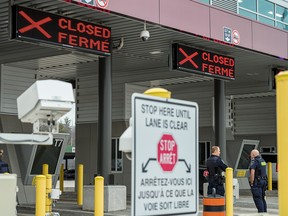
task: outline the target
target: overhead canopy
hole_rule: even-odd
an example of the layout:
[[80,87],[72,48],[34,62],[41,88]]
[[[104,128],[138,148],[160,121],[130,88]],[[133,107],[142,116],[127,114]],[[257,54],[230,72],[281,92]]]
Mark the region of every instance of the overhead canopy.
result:
[[[172,42],[179,42],[208,50],[225,55],[233,56],[235,59],[235,82],[248,82],[263,81],[267,80],[267,72],[273,65],[286,67],[287,62],[281,59],[242,49],[236,47],[228,46],[182,32],[149,23],[147,23],[147,28],[151,36],[148,41],[144,42],[139,37],[140,33],[143,29],[143,21],[130,18],[111,13],[107,13],[102,11],[67,3],[63,1],[48,0],[43,2],[39,0],[32,1],[15,0],[14,3],[22,6],[29,7],[48,12],[86,21],[93,22],[110,27],[112,30],[112,39],[114,46],[118,46],[121,38],[124,38],[124,45],[122,49],[113,51],[113,73],[117,73],[117,78],[133,75],[135,70],[153,70],[154,77],[148,72],[146,79],[148,81],[163,79],[167,79],[183,77],[194,77],[199,80],[203,81],[203,77],[191,74],[176,72],[172,73],[168,71],[168,59]],[[66,48],[53,47],[43,44],[28,43],[9,39],[9,0],[3,0],[0,6],[1,15],[0,20],[0,63],[8,65],[37,70],[40,77],[54,78],[66,80],[74,80],[78,72],[83,70],[88,71],[93,71],[98,57],[90,54],[84,54],[76,50],[74,51],[64,49]],[[204,79],[211,80],[209,77]],[[155,74],[161,74],[160,77]]]

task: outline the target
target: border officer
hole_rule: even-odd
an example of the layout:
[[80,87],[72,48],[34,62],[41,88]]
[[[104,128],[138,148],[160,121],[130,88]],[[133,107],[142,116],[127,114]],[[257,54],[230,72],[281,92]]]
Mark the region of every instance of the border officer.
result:
[[251,190],[254,202],[258,210],[258,212],[267,212],[267,207],[265,193],[267,186],[267,181],[266,164],[265,160],[261,157],[258,150],[254,149],[255,150],[252,150],[250,154],[251,158],[250,169],[250,175],[249,180],[251,188]]
[[4,150],[2,149],[0,149],[0,173],[9,173],[9,168],[7,163],[2,160],[4,152]]
[[211,195],[214,187],[216,191],[216,194],[223,196],[224,196],[225,191],[224,188],[224,177],[222,176],[222,172],[228,167],[220,157],[220,148],[217,146],[212,146],[211,153],[213,154],[207,159],[206,163],[209,174],[208,179],[208,196],[210,193]]

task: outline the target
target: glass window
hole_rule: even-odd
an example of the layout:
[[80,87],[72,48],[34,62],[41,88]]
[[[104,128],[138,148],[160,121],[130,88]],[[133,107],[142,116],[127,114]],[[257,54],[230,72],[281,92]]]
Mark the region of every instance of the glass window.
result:
[[273,20],[269,18],[264,17],[260,15],[259,16],[259,21],[266,24],[273,26],[274,26],[274,22],[275,24],[274,20]]
[[210,0],[198,0],[201,2],[208,4],[210,4]]
[[42,172],[42,165],[44,164],[48,164],[49,166],[49,173],[51,174],[55,174],[57,166],[57,163],[59,159],[64,139],[55,139],[54,137],[53,141],[53,145],[38,145],[37,148],[35,155],[35,156],[32,167],[31,174],[34,175],[41,174]]
[[211,142],[207,141],[201,142],[200,140],[199,145],[199,164],[202,165],[206,165],[206,161],[207,159],[210,155]]
[[284,23],[276,22],[276,27],[284,30],[288,30],[288,25],[282,24]]
[[123,155],[122,151],[119,151],[119,138],[113,138],[112,141],[112,145],[111,160],[112,158],[111,167],[111,171],[114,172],[122,172],[123,170]]
[[276,6],[276,15],[275,13],[276,20],[282,21],[283,22],[288,23],[288,10],[285,8],[281,6],[277,5]]
[[112,161],[111,166],[111,170],[113,171],[117,170],[116,169],[115,163],[116,164],[115,162],[116,158],[116,153],[115,155],[116,151],[115,149],[116,147],[116,139],[112,139],[112,143],[111,150],[112,148],[111,155]]
[[[266,0],[258,0],[258,5],[259,3],[258,8],[259,15],[260,14],[264,15],[268,17],[275,18],[275,4]],[[259,19],[260,21],[260,18]]]
[[249,12],[245,10],[241,9],[239,9],[239,14],[245,17],[249,18],[253,20],[256,20],[257,19],[257,15],[255,13]]
[[244,144],[243,147],[239,160],[238,164],[237,169],[249,169],[250,161],[250,153],[254,148],[255,150],[255,145]]
[[239,6],[255,12],[256,12],[256,7],[257,9],[256,4],[256,0],[238,0]]

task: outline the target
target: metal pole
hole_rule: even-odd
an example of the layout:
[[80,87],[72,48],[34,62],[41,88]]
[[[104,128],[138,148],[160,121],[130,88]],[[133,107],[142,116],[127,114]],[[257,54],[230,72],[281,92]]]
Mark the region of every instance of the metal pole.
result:
[[46,177],[46,215],[50,215],[52,212],[52,198],[51,200],[50,196],[52,189],[52,176],[51,174],[47,174]]
[[278,182],[279,216],[288,216],[288,207],[287,203],[288,197],[288,186],[287,182],[288,176],[287,160],[288,144],[287,146],[288,140],[287,132],[288,124],[288,117],[287,113],[288,107],[288,71],[280,72],[276,77],[276,104],[277,110],[276,108],[277,120],[277,137],[278,159],[279,168],[278,177]]
[[60,181],[59,179],[60,183],[60,190],[63,194],[64,190],[64,164],[61,164],[60,173]]
[[103,216],[104,214],[104,178],[102,176],[98,176],[93,180],[95,181],[94,198],[94,216]]
[[219,80],[215,79],[214,82],[214,112],[215,132],[215,145],[219,146],[221,150],[221,157],[225,162],[226,160],[226,109],[225,88],[225,83],[223,80]]
[[272,191],[272,163],[270,162],[268,162],[268,190],[271,191]]
[[45,214],[45,202],[46,192],[46,176],[42,175],[37,175],[35,179],[36,189],[36,194],[35,211],[35,216],[44,216]]
[[226,206],[226,216],[233,216],[233,169],[229,167],[227,168],[226,169],[225,188],[226,194],[225,192]]
[[112,83],[111,60],[111,56],[103,58],[99,58],[99,98],[98,133],[98,143],[99,147],[98,156],[98,174],[104,177],[105,185],[108,185],[109,175],[111,171],[111,152],[112,130]]
[[43,164],[42,167],[42,174],[46,176],[48,173],[49,175],[49,165],[47,164]]
[[78,164],[77,173],[77,204],[80,206],[84,205],[83,204],[83,164]]

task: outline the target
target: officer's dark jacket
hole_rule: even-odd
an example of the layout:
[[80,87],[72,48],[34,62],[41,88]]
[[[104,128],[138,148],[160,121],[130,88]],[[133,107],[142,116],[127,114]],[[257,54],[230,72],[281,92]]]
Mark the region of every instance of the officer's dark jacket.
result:
[[251,160],[250,169],[254,169],[255,171],[255,180],[259,179],[260,178],[267,178],[266,167],[266,163],[265,161],[262,157],[258,156],[257,156],[253,159],[255,160]]
[[211,155],[207,160],[206,162],[207,168],[209,172],[209,177],[213,177],[217,175],[220,175],[222,171],[226,171],[224,170],[228,167],[219,156],[213,155]]
[[9,172],[8,164],[5,162],[1,160],[0,161],[0,173],[8,173],[6,172],[10,173]]

